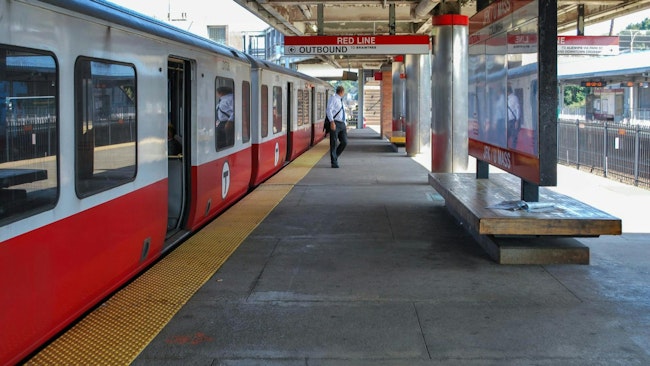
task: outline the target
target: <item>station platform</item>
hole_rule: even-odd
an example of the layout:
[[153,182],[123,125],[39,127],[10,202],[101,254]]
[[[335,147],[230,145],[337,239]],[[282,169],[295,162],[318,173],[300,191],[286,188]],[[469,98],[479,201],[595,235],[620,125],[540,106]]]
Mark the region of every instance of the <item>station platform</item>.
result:
[[[253,222],[238,237],[231,250],[192,292],[188,280],[167,282],[157,268],[175,255],[188,250],[193,260],[181,259],[169,277],[178,279],[213,259],[213,249],[184,243],[134,282],[148,281],[138,296],[119,295],[100,306],[87,317],[107,318],[108,327],[95,327],[85,318],[68,331],[82,334],[60,336],[78,343],[73,352],[58,348],[56,340],[27,364],[235,365],[646,365],[650,362],[650,224],[646,221],[650,192],[564,167],[558,167],[559,185],[554,188],[623,219],[623,235],[576,239],[591,249],[590,265],[499,265],[490,258],[448,212],[443,199],[428,183],[428,169],[417,159],[409,158],[370,128],[349,130],[349,144],[339,161],[340,169],[331,169],[325,140],[286,168],[204,229],[213,230],[211,248],[227,240],[225,232],[240,230],[235,223]],[[188,294],[184,297],[154,295],[159,288]],[[238,211],[240,204],[252,207]]]

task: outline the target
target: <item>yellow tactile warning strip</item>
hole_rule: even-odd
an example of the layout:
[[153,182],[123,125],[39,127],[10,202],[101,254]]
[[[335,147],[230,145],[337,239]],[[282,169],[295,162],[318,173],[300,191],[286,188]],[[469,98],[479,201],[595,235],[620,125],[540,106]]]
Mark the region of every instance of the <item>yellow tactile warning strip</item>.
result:
[[322,157],[328,149],[329,145],[326,140],[309,150],[181,245],[79,322],[27,362],[28,365],[129,365],[181,308],[212,276],[246,238]]

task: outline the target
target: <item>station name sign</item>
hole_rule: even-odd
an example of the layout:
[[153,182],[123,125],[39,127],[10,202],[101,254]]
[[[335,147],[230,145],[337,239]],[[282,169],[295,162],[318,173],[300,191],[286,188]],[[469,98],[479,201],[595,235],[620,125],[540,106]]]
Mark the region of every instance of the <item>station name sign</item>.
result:
[[557,36],[557,54],[560,55],[615,55],[619,54],[619,36]]
[[361,36],[355,35],[343,35],[339,36],[285,36],[284,42],[285,47],[284,51],[285,55],[292,55],[296,56],[309,55],[357,55],[380,54],[426,54],[430,52],[430,40],[428,35],[365,35]]

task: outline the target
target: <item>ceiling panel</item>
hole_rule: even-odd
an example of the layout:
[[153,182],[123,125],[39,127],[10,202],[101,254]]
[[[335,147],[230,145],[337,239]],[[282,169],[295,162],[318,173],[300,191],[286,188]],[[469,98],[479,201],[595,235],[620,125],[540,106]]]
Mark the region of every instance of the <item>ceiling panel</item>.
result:
[[[392,1],[382,0],[333,0],[311,1],[271,0],[233,0],[285,35],[318,35],[318,8],[322,4],[323,18],[323,35],[366,35],[391,34],[390,9],[394,4],[394,34],[431,34],[431,13],[443,14],[459,12],[470,17],[476,13],[476,0],[443,1],[431,0]],[[650,8],[650,0],[557,0],[558,14],[558,32],[570,32],[576,29],[576,20],[578,16],[578,4],[584,4],[585,26]],[[346,67],[360,68],[365,63],[377,64],[377,59],[389,60],[392,55],[382,56],[346,56]],[[311,62],[328,62],[339,65],[337,61],[341,57],[325,56]]]

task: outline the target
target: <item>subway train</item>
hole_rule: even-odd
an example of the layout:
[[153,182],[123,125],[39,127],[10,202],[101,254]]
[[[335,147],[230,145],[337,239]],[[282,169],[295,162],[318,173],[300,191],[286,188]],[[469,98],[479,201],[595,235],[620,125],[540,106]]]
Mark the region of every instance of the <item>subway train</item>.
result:
[[102,0],[0,0],[0,325],[0,365],[18,363],[171,249],[323,138],[323,126],[327,97],[333,92],[329,83],[253,58],[241,52],[204,39]]

